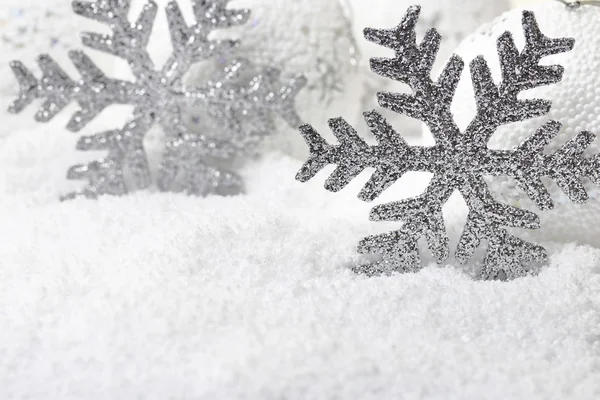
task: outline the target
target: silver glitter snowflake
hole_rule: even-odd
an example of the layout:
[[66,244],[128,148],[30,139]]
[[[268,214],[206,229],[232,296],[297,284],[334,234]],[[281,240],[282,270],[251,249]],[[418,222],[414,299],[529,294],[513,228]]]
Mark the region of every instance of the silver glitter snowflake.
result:
[[529,273],[531,262],[543,262],[547,256],[543,248],[511,235],[506,228],[536,229],[540,227],[539,217],[534,213],[500,203],[494,200],[484,180],[484,176],[508,176],[513,178],[542,211],[553,207],[552,201],[541,180],[544,176],[555,180],[574,203],[584,203],[588,198],[580,179],[586,177],[600,185],[600,156],[586,158],[583,153],[596,137],[590,132],[581,132],[554,154],[544,154],[543,150],[560,131],[561,124],[553,121],[546,123],[515,150],[488,150],[487,143],[499,126],[545,115],[550,111],[551,102],[539,99],[519,100],[519,93],[535,87],[557,83],[562,79],[563,67],[538,64],[544,57],[569,51],[574,47],[574,39],[548,39],[541,32],[532,12],[525,12],[522,17],[527,46],[520,52],[511,35],[508,31],[497,40],[503,80],[497,85],[483,56],[476,58],[470,65],[477,105],[477,114],[464,133],[459,130],[449,110],[464,67],[461,57],[453,56],[436,82],[431,79],[431,71],[442,38],[434,29],[428,31],[422,43],[417,46],[415,30],[420,8],[416,6],[410,8],[399,26],[391,30],[365,29],[365,35],[368,40],[394,50],[397,57],[390,59],[372,59],[372,68],[377,74],[409,85],[413,94],[379,93],[380,106],[425,122],[435,137],[435,145],[430,147],[409,146],[378,112],[365,113],[366,121],[378,142],[369,146],[344,119],[330,119],[330,126],[340,144],[330,146],[310,125],[301,126],[301,132],[310,148],[310,157],[296,176],[299,181],[308,181],[327,165],[334,164],[337,168],[325,183],[326,190],[339,191],[368,167],[376,170],[359,195],[363,201],[372,201],[409,171],[426,171],[434,175],[425,193],[417,197],[375,207],[371,213],[371,220],[404,222],[396,232],[368,237],[359,244],[359,253],[380,255],[381,261],[356,269],[367,274],[413,271],[421,269],[418,241],[423,238],[439,264],[450,256],[449,242],[441,209],[454,191],[459,191],[470,209],[467,223],[457,248],[456,257],[463,265],[469,261],[483,240],[487,241],[487,251],[481,273],[482,279],[512,279]]
[[[164,191],[181,187],[191,194],[232,193],[242,190],[242,182],[239,176],[222,168],[223,161],[245,154],[265,136],[274,133],[273,115],[278,114],[294,127],[301,124],[294,108],[294,97],[306,83],[302,76],[296,76],[283,85],[278,84],[280,74],[277,69],[269,68],[250,78],[242,85],[239,81],[252,66],[245,60],[230,60],[217,77],[197,87],[187,87],[182,80],[193,64],[229,54],[239,44],[235,41],[208,39],[214,30],[242,24],[248,20],[249,10],[227,9],[228,0],[192,0],[195,22],[188,26],[176,1],[171,1],[166,8],[173,50],[167,62],[159,69],[154,66],[147,49],[158,8],[154,1],[148,0],[135,23],[129,20],[130,0],[99,0],[95,1],[73,1],[72,6],[76,14],[108,25],[113,34],[83,33],[82,40],[87,47],[127,60],[135,78],[133,82],[108,78],[83,51],[73,51],[68,54],[81,76],[79,80],[72,79],[47,55],[40,56],[38,62],[44,76],[39,81],[21,62],[15,61],[11,65],[21,87],[19,96],[10,107],[11,112],[18,113],[37,98],[46,99],[36,116],[37,121],[48,122],[73,101],[81,106],[66,127],[74,133],[82,129],[107,107],[114,104],[125,104],[134,106],[133,116],[122,129],[100,133],[79,139],[78,150],[105,150],[109,153],[104,159],[72,167],[67,178],[86,180],[90,183],[80,191],[69,194],[65,198],[81,196],[93,198],[103,194],[120,195],[127,193],[130,187],[147,188],[153,182],[143,142],[146,134],[155,123],[161,125],[166,137],[166,145],[157,174],[157,186]],[[182,110],[187,107],[204,107],[210,122],[208,131],[201,133],[190,132],[182,121]]]

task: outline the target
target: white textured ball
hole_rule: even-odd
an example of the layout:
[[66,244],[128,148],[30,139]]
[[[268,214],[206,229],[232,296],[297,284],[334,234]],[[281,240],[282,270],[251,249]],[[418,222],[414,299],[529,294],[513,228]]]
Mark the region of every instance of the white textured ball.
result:
[[[556,120],[563,123],[563,129],[560,135],[548,148],[547,152],[553,152],[580,131],[589,130],[600,136],[600,8],[587,6],[571,11],[556,1],[528,8],[535,13],[542,32],[548,37],[572,37],[576,39],[575,49],[567,53],[547,58],[543,63],[559,64],[565,67],[564,79],[558,84],[535,89],[522,94],[523,98],[544,98],[552,101],[552,110],[547,116],[501,127],[488,144],[490,148],[509,149],[519,145],[547,120]],[[571,202],[554,182],[545,181],[555,203],[555,208],[550,211],[540,212],[543,227],[532,234],[540,239],[584,243],[600,246],[600,190],[585,179],[584,183],[590,195],[589,203],[582,205],[577,205]],[[496,39],[507,30],[513,33],[517,44],[521,49],[524,44],[524,37],[521,24],[522,10],[515,10],[505,14],[490,24],[484,26],[464,41],[456,51],[468,62],[478,55],[484,55],[490,66],[496,81],[500,81],[500,70],[496,47]],[[466,68],[453,105],[453,111],[460,127],[464,128],[471,120],[475,112],[472,87],[468,69]],[[514,181],[495,178],[491,181],[491,187],[497,197],[511,204],[534,210],[535,207],[525,194],[518,189]],[[599,139],[592,144],[587,154],[599,153]]]
[[[369,59],[373,57],[384,57],[389,56],[390,50],[366,41],[363,36],[364,27],[381,28],[392,28],[399,24],[409,6],[416,4],[421,4],[421,14],[417,29],[417,37],[422,37],[429,28],[434,28],[442,35],[443,39],[435,68],[438,70],[442,68],[458,44],[484,22],[492,21],[496,17],[510,8],[509,0],[482,1],[478,0],[349,0],[352,4],[354,19],[354,34],[358,43],[361,56],[361,65],[363,72],[367,77],[367,93],[364,97],[362,108],[366,110],[376,107],[376,92],[383,91],[402,91],[402,86],[390,80],[380,78],[370,71],[369,64]],[[403,134],[420,134],[420,123],[388,112],[386,116],[401,125]]]

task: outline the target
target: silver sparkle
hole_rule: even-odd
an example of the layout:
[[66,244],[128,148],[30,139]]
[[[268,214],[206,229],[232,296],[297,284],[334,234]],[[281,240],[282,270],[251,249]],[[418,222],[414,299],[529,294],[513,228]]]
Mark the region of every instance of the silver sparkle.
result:
[[[22,63],[15,61],[11,65],[21,87],[19,95],[8,110],[17,114],[36,99],[46,99],[35,118],[40,122],[48,122],[73,101],[81,106],[66,127],[77,133],[111,104],[134,105],[133,116],[122,129],[100,133],[79,139],[78,150],[107,150],[105,159],[72,167],[67,174],[69,179],[88,180],[88,185],[81,190],[63,197],[68,199],[80,196],[95,198],[101,194],[122,195],[130,191],[125,176],[128,171],[136,189],[148,188],[153,181],[143,142],[145,135],[155,123],[161,125],[166,137],[166,145],[156,178],[158,189],[165,191],[173,190],[179,182],[186,192],[199,195],[236,193],[243,190],[243,182],[238,175],[221,167],[222,161],[248,154],[263,137],[274,133],[273,117],[278,114],[292,126],[299,126],[300,122],[294,108],[294,98],[307,81],[299,74],[283,85],[279,84],[280,72],[274,68],[267,68],[241,85],[238,78],[244,70],[253,68],[247,60],[233,60],[226,65],[217,77],[200,86],[189,87],[182,83],[185,75],[193,64],[228,54],[239,45],[237,41],[208,39],[212,31],[242,24],[248,20],[249,10],[227,9],[228,0],[192,0],[195,23],[188,26],[176,1],[169,2],[166,9],[173,50],[168,60],[160,70],[154,67],[147,49],[158,8],[154,1],[148,0],[135,23],[129,20],[130,0],[98,0],[94,1],[72,1],[75,14],[109,25],[113,35],[83,32],[82,39],[84,46],[126,59],[136,79],[132,82],[108,78],[83,51],[73,51],[68,54],[82,77],[78,80],[71,79],[51,57],[42,54],[37,61],[44,75],[39,81]],[[210,119],[207,132],[199,133],[191,132],[182,121],[182,110],[191,106],[205,108]],[[241,129],[251,122],[253,129]]]
[[519,93],[535,87],[557,83],[562,79],[563,67],[556,65],[548,66],[539,64],[544,57],[569,51],[574,47],[574,39],[548,39],[541,32],[532,12],[524,12],[522,20],[527,44],[521,53],[508,31],[497,40],[503,81],[496,85],[484,57],[478,57],[469,64],[477,102],[477,115],[463,133],[454,122],[450,107],[465,64],[460,57],[453,55],[436,83],[431,80],[431,71],[442,39],[434,29],[429,30],[421,44],[417,46],[415,30],[420,8],[416,6],[409,8],[400,25],[392,30],[365,29],[365,37],[371,41],[396,51],[394,59],[372,59],[372,69],[380,75],[410,85],[413,94],[378,93],[380,106],[426,122],[437,143],[431,147],[409,146],[378,112],[367,112],[364,118],[379,143],[370,147],[344,119],[333,119],[328,123],[340,144],[330,145],[309,125],[301,126],[301,132],[310,148],[310,157],[296,176],[302,182],[310,180],[327,164],[338,165],[325,184],[326,190],[339,191],[368,167],[376,170],[360,193],[360,200],[372,201],[409,171],[426,171],[434,175],[424,194],[414,198],[377,206],[371,212],[370,220],[403,222],[403,226],[395,232],[368,237],[359,244],[359,253],[380,255],[381,261],[357,268],[358,272],[369,274],[414,271],[422,269],[418,241],[424,238],[437,262],[443,263],[450,255],[449,242],[441,209],[454,191],[459,191],[470,210],[465,228],[456,251],[456,259],[466,265],[483,241],[487,241],[487,251],[480,274],[482,279],[511,279],[531,273],[529,263],[546,261],[546,250],[510,234],[505,228],[539,229],[540,221],[535,213],[494,201],[483,176],[508,176],[513,178],[541,210],[553,208],[553,203],[540,178],[547,177],[554,179],[574,203],[583,203],[589,198],[579,178],[586,177],[600,185],[600,154],[589,160],[582,154],[595,138],[591,132],[582,132],[552,155],[543,154],[544,149],[560,131],[561,123],[549,121],[517,148],[510,150],[489,150],[486,144],[499,126],[545,115],[550,111],[551,102],[539,99],[518,100]]

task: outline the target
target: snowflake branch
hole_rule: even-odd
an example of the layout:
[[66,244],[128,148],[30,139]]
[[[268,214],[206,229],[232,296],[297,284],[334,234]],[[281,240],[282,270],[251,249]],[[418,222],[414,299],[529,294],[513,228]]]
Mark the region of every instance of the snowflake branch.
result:
[[96,199],[102,195],[107,195],[120,196],[128,193],[127,186],[123,174],[123,164],[122,159],[119,155],[113,154],[109,154],[104,159],[90,162],[86,165],[78,165],[70,168],[68,172],[67,178],[71,180],[88,180],[88,185],[81,189],[61,196],[59,200],[63,201],[72,200],[81,197],[92,199]]
[[156,17],[158,10],[157,4],[152,0],[146,2],[137,20],[133,23],[129,22],[130,0],[104,0],[92,2],[77,0],[72,3],[74,13],[86,18],[100,22],[108,25],[112,31],[112,35],[108,35],[90,32],[84,32],[81,36],[84,46],[125,59],[129,64],[136,77],[140,77],[152,71],[154,67],[149,54],[146,49],[152,30],[146,28],[152,25]]
[[126,167],[131,174],[137,188],[148,188],[151,183],[150,169],[143,143],[144,134],[149,130],[153,122],[142,113],[137,112],[132,120],[121,130],[113,130],[82,137],[78,140],[77,149],[83,151],[109,151],[104,159],[97,161],[93,161],[86,165],[77,165],[71,168],[66,176],[68,180],[88,180],[88,185],[81,190],[64,196],[63,199],[70,199],[81,196],[89,198],[95,198],[102,194],[117,195],[124,195],[128,193],[123,171]]
[[367,40],[396,51],[396,57],[391,59],[377,58],[371,60],[371,67],[373,71],[382,76],[407,84],[413,91],[412,95],[382,92],[378,94],[379,104],[383,107],[422,121],[428,125],[437,143],[442,145],[449,144],[459,133],[458,126],[454,123],[450,107],[464,67],[463,61],[456,55],[452,57],[442,72],[437,82],[433,82],[431,78],[432,69],[441,44],[441,37],[435,29],[428,30],[421,44],[417,46],[415,28],[419,18],[420,6],[414,6],[409,8],[403,20],[396,28],[389,30],[365,29],[364,33]]
[[518,100],[518,96],[523,91],[546,85],[557,83],[562,79],[564,68],[558,65],[544,66],[538,64],[545,57],[570,51],[574,45],[574,39],[563,38],[557,39],[550,39],[542,34],[533,13],[526,11],[523,14],[523,24],[526,42],[523,52],[519,51],[510,32],[505,32],[498,40],[497,45],[502,74],[502,82],[497,86],[493,80],[491,71],[485,59],[481,55],[470,63],[472,81],[475,92],[477,107],[477,114],[465,133],[464,141],[472,141],[477,146],[485,146],[491,137],[499,126],[546,115],[550,111],[551,101],[539,99]]
[[440,263],[447,259],[450,253],[449,244],[442,211],[442,207],[454,191],[452,187],[445,185],[441,176],[434,175],[426,192],[419,197],[373,207],[370,217],[371,221],[403,222],[402,228],[394,232],[371,236],[360,242],[359,247],[359,252],[365,254],[376,254],[382,256],[381,261],[366,267],[362,272],[371,275],[375,274],[407,271],[414,272],[422,268],[422,264],[420,259],[418,242],[422,237],[426,238],[429,248],[437,262]]
[[346,121],[341,118],[329,120],[329,125],[340,144],[336,145],[330,145],[309,125],[300,126],[300,131],[309,147],[309,158],[297,174],[296,179],[302,182],[310,180],[326,166],[332,164],[338,166],[327,180],[325,184],[326,189],[333,192],[340,191],[362,172],[367,168],[375,168],[375,172],[358,195],[360,199],[366,201],[372,201],[398,180],[408,171],[430,171],[432,167],[429,162],[435,159],[429,156],[435,149],[416,146],[410,147],[379,113],[372,111],[364,114],[365,119],[379,145],[369,146]]
[[486,279],[493,279],[497,278],[512,279],[527,274],[527,268],[525,263],[533,261],[545,262],[546,252],[542,247],[534,245],[511,235],[506,231],[505,227],[528,229],[540,229],[540,219],[535,213],[500,203],[494,200],[483,178],[472,176],[460,190],[470,210],[467,222],[456,251],[456,258],[460,263],[465,264],[469,261],[481,244],[481,240],[486,240],[488,245],[481,276]]
[[589,197],[580,179],[588,178],[600,186],[600,155],[590,158],[584,156],[584,152],[593,142],[596,136],[590,132],[584,131],[574,137],[553,154],[543,154],[544,150],[559,133],[562,126],[560,122],[550,121],[541,127],[515,150],[499,151],[489,151],[489,158],[483,167],[487,175],[498,176],[504,175],[514,178],[519,186],[540,209],[547,210],[554,207],[550,194],[542,182],[542,177],[548,177],[554,180],[568,197],[575,203],[580,204],[587,202]]
[[137,84],[108,78],[87,55],[80,51],[70,51],[69,56],[82,78],[78,81],[72,80],[60,66],[48,55],[41,55],[38,59],[39,66],[42,71],[42,77],[39,81],[20,61],[12,61],[11,66],[20,86],[20,91],[18,97],[9,107],[9,113],[19,113],[36,99],[46,99],[34,118],[39,122],[47,122],[52,119],[74,100],[81,107],[73,116],[67,126],[70,131],[76,132],[80,130],[111,104],[128,104],[130,94],[136,92]]
[[246,23],[251,13],[248,9],[226,9],[230,0],[218,0],[214,1],[198,0],[192,0],[195,23],[190,26],[187,25],[177,2],[171,1],[167,6],[167,16],[173,49],[173,53],[163,68],[163,75],[169,79],[169,84],[179,81],[188,70],[191,65],[200,61],[212,58],[217,55],[226,53],[239,45],[238,41],[232,40],[209,40],[208,36],[213,30],[232,27]]

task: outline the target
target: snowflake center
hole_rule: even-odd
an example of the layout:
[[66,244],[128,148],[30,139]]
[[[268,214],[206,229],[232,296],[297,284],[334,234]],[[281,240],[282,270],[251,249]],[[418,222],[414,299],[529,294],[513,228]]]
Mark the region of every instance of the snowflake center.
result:
[[432,163],[430,172],[436,175],[444,177],[445,183],[454,189],[462,187],[468,181],[479,174],[485,153],[482,149],[470,147],[461,143],[446,147],[439,145],[434,147],[432,156],[430,159]]

